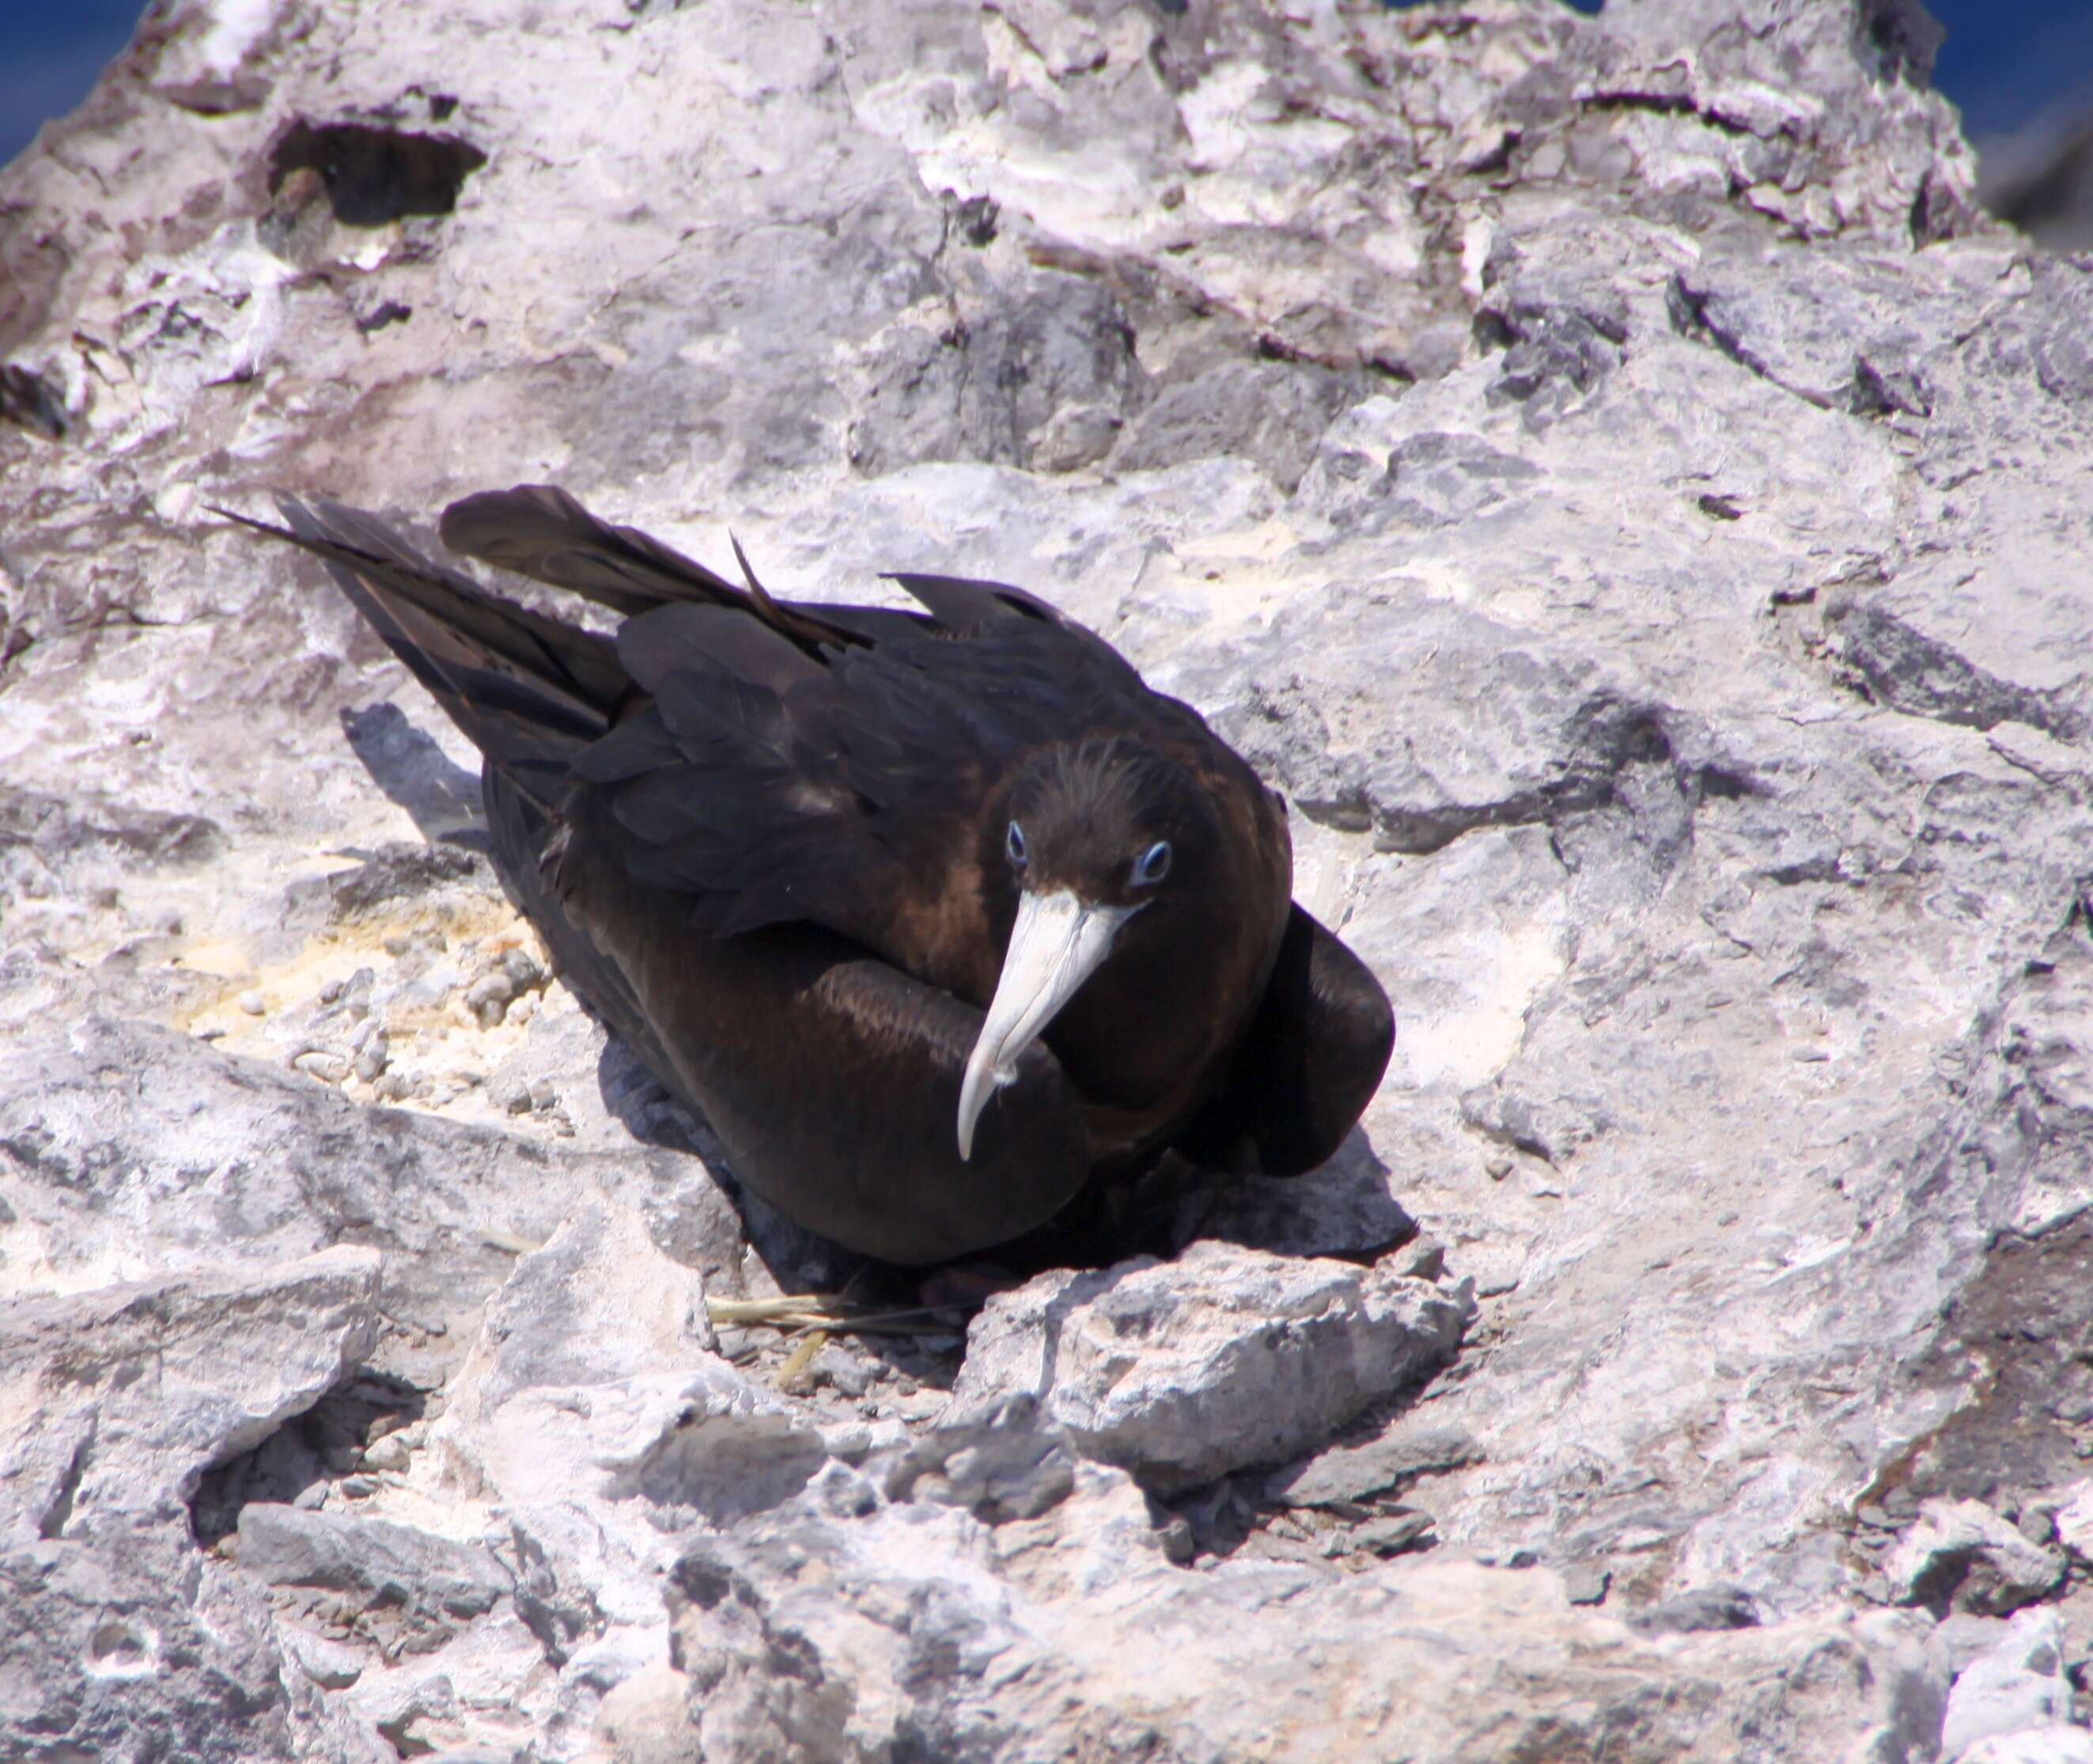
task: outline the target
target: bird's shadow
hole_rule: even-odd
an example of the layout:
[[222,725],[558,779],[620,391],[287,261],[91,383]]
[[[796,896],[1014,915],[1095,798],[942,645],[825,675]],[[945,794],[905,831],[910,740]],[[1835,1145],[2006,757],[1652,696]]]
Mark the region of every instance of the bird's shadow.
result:
[[1376,1151],[1364,1127],[1355,1125],[1334,1154],[1320,1167],[1297,1177],[1217,1178],[1211,1207],[1199,1223],[1198,1236],[1282,1255],[1372,1263],[1411,1242],[1419,1233],[1417,1222],[1392,1193],[1389,1168]]
[[414,726],[396,704],[383,701],[361,707],[344,707],[339,716],[351,750],[384,795],[408,813],[426,839],[487,853],[491,851],[491,839],[483,806],[481,776],[454,762],[431,736]]

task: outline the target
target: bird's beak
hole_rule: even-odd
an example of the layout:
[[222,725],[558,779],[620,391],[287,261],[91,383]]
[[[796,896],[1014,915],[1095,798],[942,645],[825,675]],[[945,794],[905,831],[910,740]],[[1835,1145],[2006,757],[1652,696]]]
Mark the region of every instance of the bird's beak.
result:
[[970,1158],[976,1124],[995,1090],[1015,1079],[1016,1060],[1106,958],[1121,926],[1136,908],[1086,904],[1070,891],[1060,890],[1046,895],[1023,891],[994,995],[964,1073],[957,1118],[958,1146],[963,1162]]

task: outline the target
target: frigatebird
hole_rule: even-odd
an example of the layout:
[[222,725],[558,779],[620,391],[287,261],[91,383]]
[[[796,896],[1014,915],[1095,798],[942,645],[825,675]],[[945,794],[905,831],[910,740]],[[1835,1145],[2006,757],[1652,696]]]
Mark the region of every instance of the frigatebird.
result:
[[1138,1172],[1172,1148],[1211,1168],[1286,1177],[1323,1163],[1351,1128],[1384,1073],[1395,1030],[1386,995],[1358,957],[1291,899],[1291,847],[1283,800],[1186,704],[1151,690],[1108,643],[1033,594],[991,581],[908,572],[892,577],[922,610],[779,600],[763,589],[736,543],[742,587],[635,529],[604,522],[559,488],[531,486],[471,496],[445,509],[438,531],[449,549],[577,594],[624,616],[612,636],[534,610],[427,558],[371,515],[329,501],[277,498],[288,528],[230,517],[318,555],[349,598],[483,756],[483,786],[497,870],[574,987],[675,1095],[711,1123],[743,1182],[791,1219],[847,1247],[894,1263],[927,1265],[1009,1242],[1051,1219],[1090,1184]]

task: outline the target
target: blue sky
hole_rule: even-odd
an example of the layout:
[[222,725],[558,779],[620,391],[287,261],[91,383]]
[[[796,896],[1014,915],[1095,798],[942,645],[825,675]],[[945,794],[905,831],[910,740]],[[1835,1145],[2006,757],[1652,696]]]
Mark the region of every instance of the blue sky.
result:
[[[1973,135],[2005,131],[2048,105],[2093,88],[2093,0],[1930,0],[1931,10],[1951,32],[1937,74],[1937,85],[1961,106]],[[0,163],[12,158],[29,143],[40,121],[67,110],[85,95],[103,64],[121,48],[141,11],[137,0],[0,0]]]

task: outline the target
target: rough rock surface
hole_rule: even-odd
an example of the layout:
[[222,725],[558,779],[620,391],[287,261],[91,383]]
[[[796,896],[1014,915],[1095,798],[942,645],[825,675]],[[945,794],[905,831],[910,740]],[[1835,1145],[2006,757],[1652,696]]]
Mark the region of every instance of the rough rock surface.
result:
[[[1236,1757],[2082,1759],[2092,1630],[2093,647],[2083,498],[2093,443],[2093,272],[1982,220],[1954,115],[1925,85],[1935,31],[1914,0],[1641,0],[1588,20],[1549,0],[1414,7],[951,0],[327,7],[292,0],[171,0],[86,104],[0,177],[0,1753],[14,1758]],[[1382,974],[1403,1024],[1395,1063],[1358,1135],[1311,1178],[1163,1193],[1124,1262],[1041,1276],[966,1324],[954,1285],[889,1336],[791,1342],[739,1304],[865,1277],[734,1190],[715,1148],[576,1008],[486,869],[472,756],[318,577],[212,522],[284,484],[427,520],[465,491],[547,477],[708,557],[734,529],[780,589],[875,596],[882,569],[1001,575],[1050,595],[1213,717],[1293,801],[1298,890]]]
[[1982,1741],[2061,1725],[2070,1710],[2071,1690],[2063,1672],[2065,1644],[2059,1619],[2053,1610],[2026,1611],[2006,1626],[2005,1633],[1959,1671],[1944,1717],[1940,1749],[1949,1760],[1964,1756]]
[[968,1351],[954,1389],[955,1403],[985,1402],[1011,1389],[1035,1393],[1046,1420],[1064,1430],[1083,1456],[1119,1465],[1159,1492],[1200,1485],[1250,1465],[1279,1463],[1323,1441],[1376,1401],[1423,1382],[1456,1348],[1471,1307],[1465,1289],[1451,1293],[1384,1268],[1272,1255],[1212,1243],[1195,1243],[1168,1264],[1137,1259],[1092,1274],[1051,1273],[987,1304],[969,1332]]
[[2043,1597],[2065,1575],[2065,1563],[2061,1553],[2038,1543],[1978,1501],[1924,1502],[1917,1521],[1901,1537],[1885,1565],[1900,1603],[1932,1605],[1987,1616],[2004,1615]]

